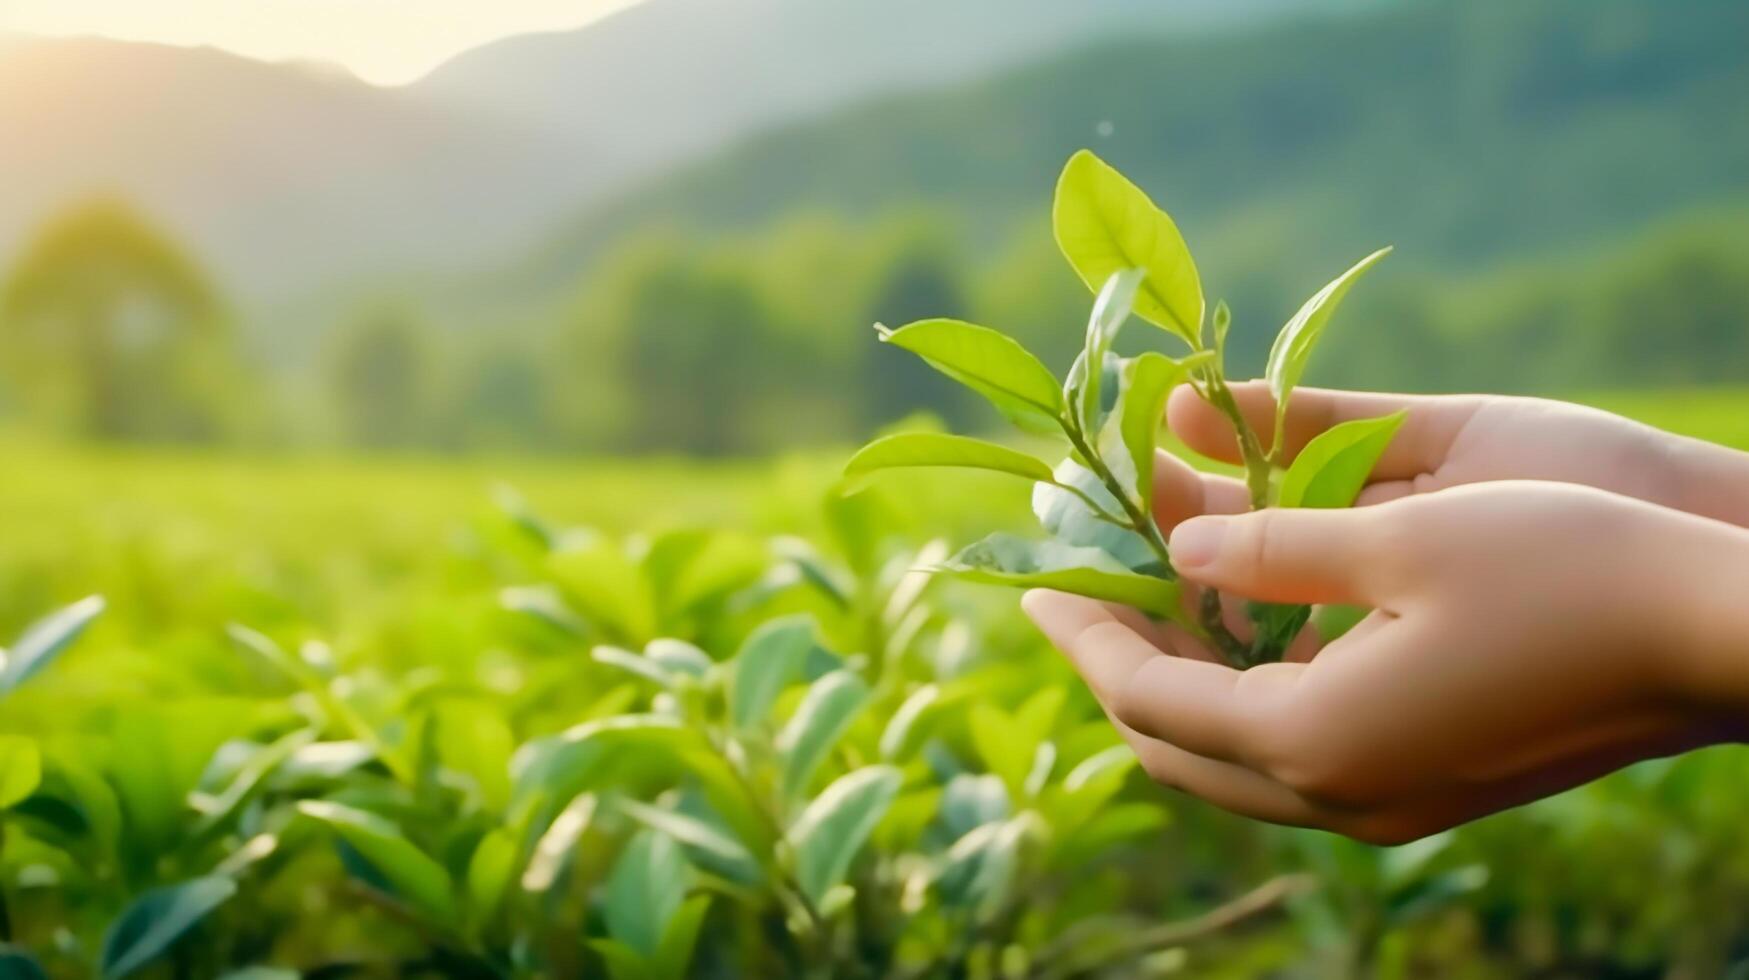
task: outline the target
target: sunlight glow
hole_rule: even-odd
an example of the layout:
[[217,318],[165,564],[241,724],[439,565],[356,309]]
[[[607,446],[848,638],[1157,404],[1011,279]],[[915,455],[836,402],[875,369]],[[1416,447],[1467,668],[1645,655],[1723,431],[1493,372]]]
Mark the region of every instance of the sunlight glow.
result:
[[457,53],[511,34],[575,29],[640,0],[5,0],[0,3],[0,31],[61,36],[88,35],[189,46],[208,45],[260,60],[314,60],[338,64],[373,84],[392,85],[413,81]]

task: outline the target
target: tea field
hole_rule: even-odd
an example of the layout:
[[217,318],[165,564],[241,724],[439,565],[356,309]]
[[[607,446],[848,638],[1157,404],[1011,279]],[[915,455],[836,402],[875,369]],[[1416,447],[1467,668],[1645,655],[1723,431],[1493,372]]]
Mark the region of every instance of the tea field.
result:
[[[1067,669],[1017,613],[1012,596],[917,575],[947,544],[1027,522],[1025,494],[1000,478],[887,479],[851,499],[831,493],[844,453],[737,462],[241,455],[69,448],[7,439],[0,489],[0,705],[0,977],[547,977],[1610,976],[1716,977],[1749,962],[1749,758],[1735,748],[1645,765],[1572,793],[1392,851],[1236,820],[1150,784]],[[1699,390],[1585,398],[1667,428],[1749,449],[1749,392]]]

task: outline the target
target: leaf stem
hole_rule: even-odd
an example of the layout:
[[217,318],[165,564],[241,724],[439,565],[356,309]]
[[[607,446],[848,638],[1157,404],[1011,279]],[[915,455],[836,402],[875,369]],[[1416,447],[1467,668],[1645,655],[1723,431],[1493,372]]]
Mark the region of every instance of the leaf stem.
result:
[[1271,454],[1263,448],[1255,430],[1244,417],[1218,365],[1210,365],[1204,369],[1207,390],[1203,398],[1229,419],[1234,428],[1240,454],[1244,467],[1251,508],[1256,511],[1267,507],[1269,502],[1269,489],[1272,466]]
[[1169,550],[1154,520],[1140,508],[1103,460],[1090,446],[1077,420],[1070,416],[1058,420],[1072,445],[1087,463],[1089,468],[1124,509],[1129,519],[1128,527],[1142,537],[1160,561],[1169,580],[1176,580],[1176,573],[1171,564]]

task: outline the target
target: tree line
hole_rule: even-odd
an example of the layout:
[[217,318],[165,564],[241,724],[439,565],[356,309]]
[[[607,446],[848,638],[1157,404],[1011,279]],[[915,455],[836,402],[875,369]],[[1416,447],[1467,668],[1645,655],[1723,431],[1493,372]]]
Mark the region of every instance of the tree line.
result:
[[[0,279],[0,406],[7,423],[95,441],[262,445],[334,445],[398,450],[746,454],[858,439],[921,405],[955,426],[975,429],[991,421],[960,392],[912,359],[875,342],[872,325],[946,314],[1001,326],[1062,368],[1077,344],[1087,307],[1085,291],[1063,267],[1044,228],[1021,227],[996,245],[968,243],[949,225],[921,211],[857,225],[826,214],[797,216],[763,232],[718,239],[651,234],[624,243],[591,267],[566,302],[525,324],[441,331],[421,316],[416,297],[387,297],[327,326],[308,369],[265,363],[247,354],[247,328],[219,285],[184,246],[124,203],[112,200],[80,205],[48,223]],[[1749,356],[1749,244],[1740,233],[1745,211],[1716,211],[1667,222],[1605,248],[1512,262],[1498,269],[1452,276],[1414,265],[1378,276],[1345,312],[1312,379],[1333,384],[1425,390],[1481,389],[1555,392],[1580,388],[1744,382]],[[1284,319],[1299,285],[1250,276],[1228,295],[1238,318]],[[1238,350],[1239,363],[1261,363],[1262,351]]]

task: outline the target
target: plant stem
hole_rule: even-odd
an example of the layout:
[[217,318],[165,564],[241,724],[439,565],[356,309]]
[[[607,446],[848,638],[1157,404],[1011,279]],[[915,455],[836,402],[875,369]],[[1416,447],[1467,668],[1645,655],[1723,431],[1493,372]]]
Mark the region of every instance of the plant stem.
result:
[[1096,936],[1096,924],[1066,930],[1041,950],[1036,958],[1033,975],[1041,977],[1065,977],[1092,971],[1104,963],[1126,963],[1155,950],[1185,945],[1222,933],[1283,906],[1289,901],[1314,889],[1318,883],[1308,875],[1290,874],[1269,880],[1251,891],[1194,918],[1137,930],[1103,951],[1096,962],[1077,961],[1076,953],[1081,943]]
[[1138,506],[1102,459],[1090,446],[1077,421],[1071,417],[1058,420],[1072,445],[1087,463],[1089,468],[1124,509],[1130,522],[1129,528],[1142,536],[1161,563],[1169,577],[1176,578],[1176,574],[1172,567],[1168,548],[1153,519]]
[[1267,507],[1272,463],[1268,453],[1263,447],[1255,430],[1245,418],[1218,367],[1212,366],[1205,368],[1206,400],[1229,419],[1234,428],[1245,473],[1251,508],[1257,510]]

